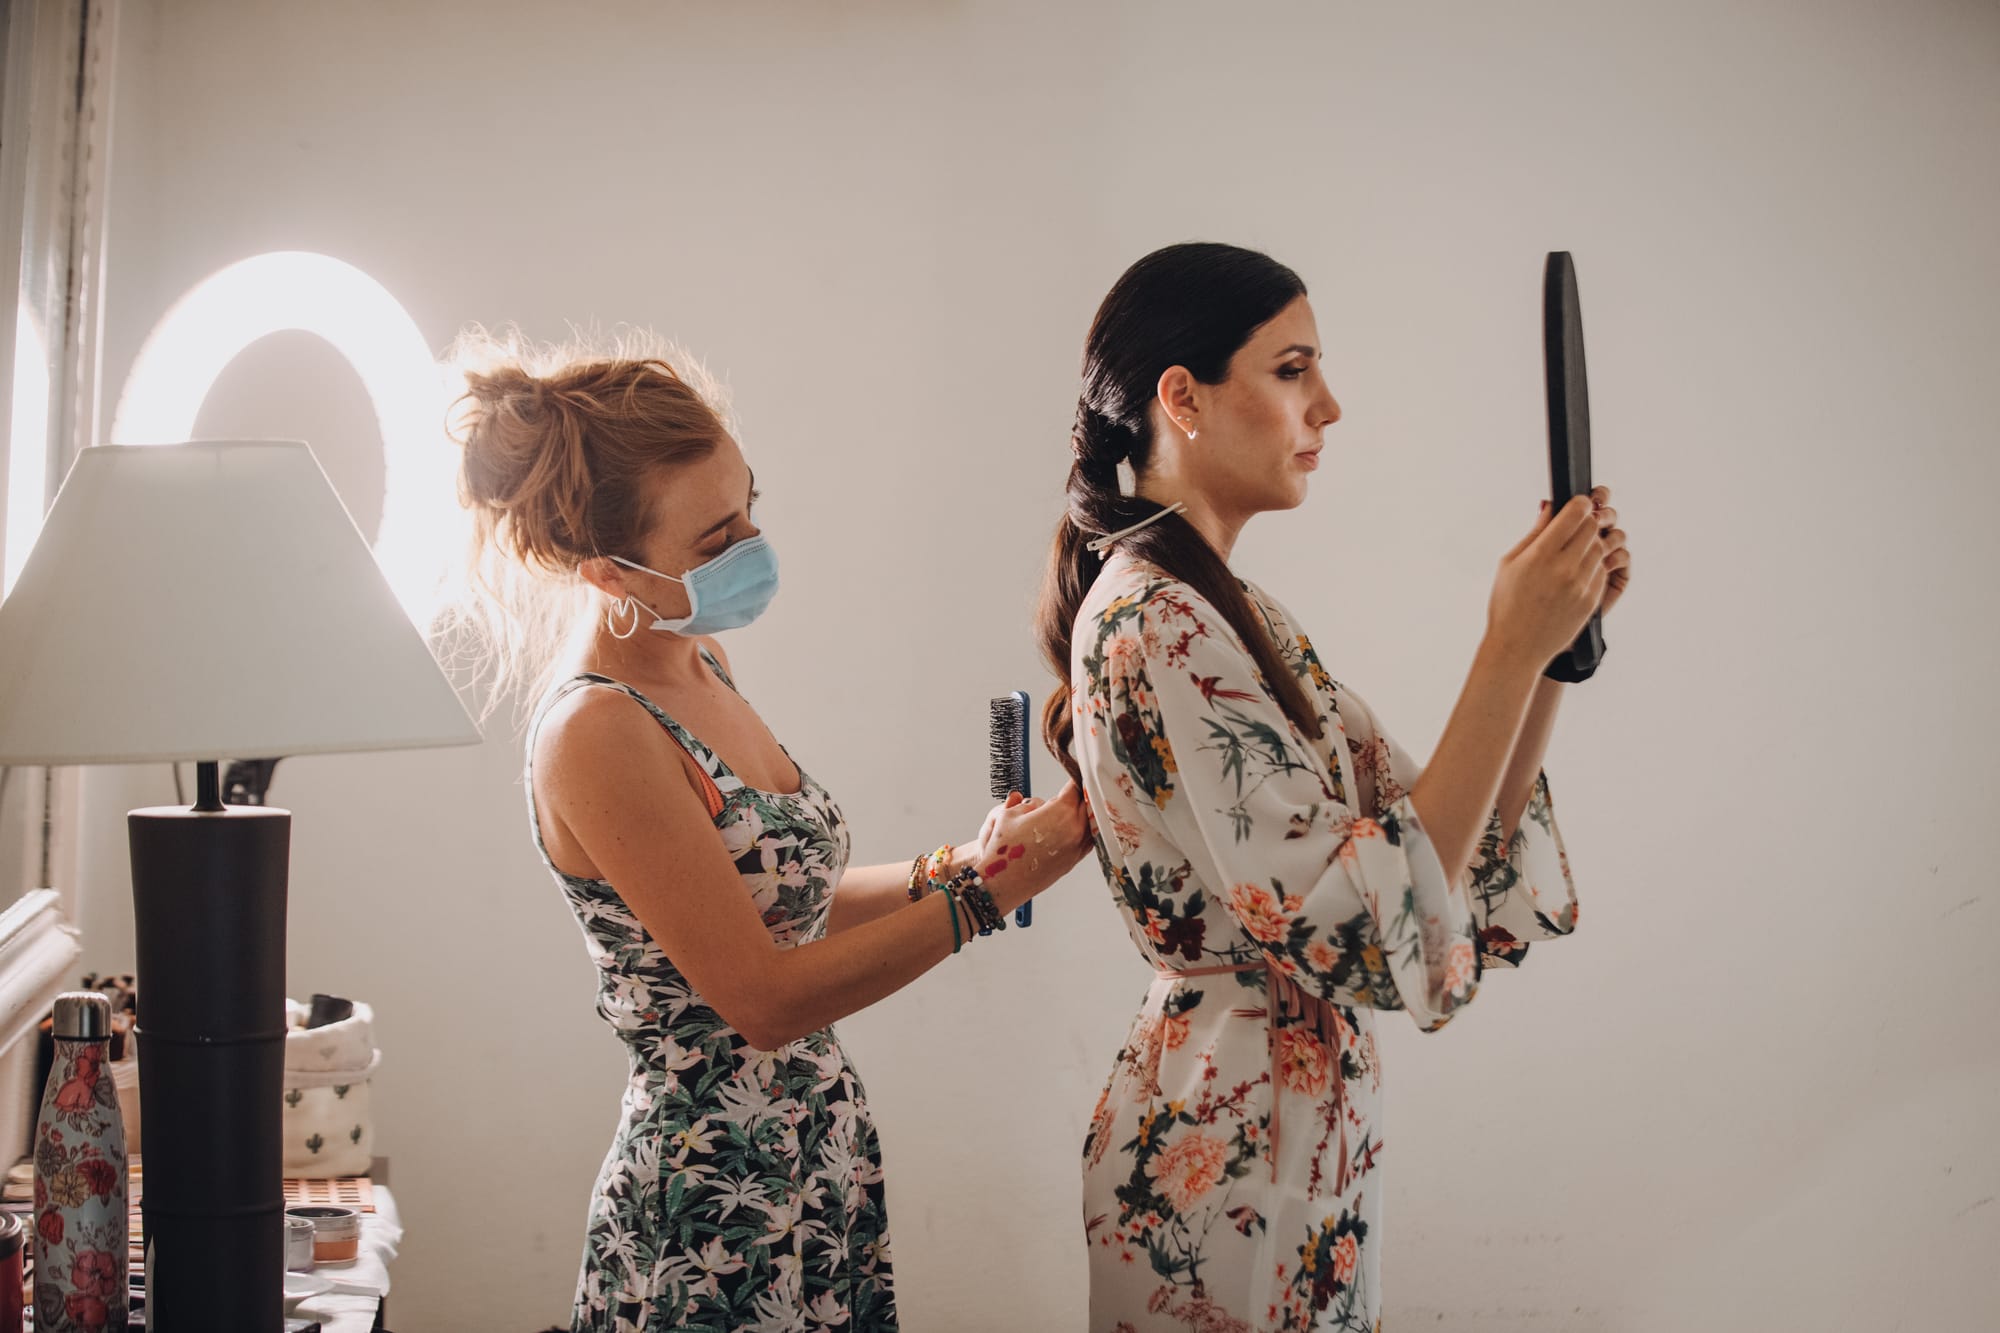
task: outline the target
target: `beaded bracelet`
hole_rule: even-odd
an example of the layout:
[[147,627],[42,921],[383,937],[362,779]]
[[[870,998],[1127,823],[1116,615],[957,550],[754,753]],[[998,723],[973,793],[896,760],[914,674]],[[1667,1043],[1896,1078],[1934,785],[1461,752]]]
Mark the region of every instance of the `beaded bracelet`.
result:
[[908,900],[913,903],[919,901],[924,894],[927,883],[925,867],[930,855],[926,853],[917,856],[913,861],[908,879],[907,890]]
[[975,917],[980,921],[980,934],[989,934],[1007,929],[1006,920],[989,891],[981,884],[964,891],[964,895],[972,906]]
[[948,878],[955,849],[951,844],[944,844],[929,854],[927,867],[925,872],[932,890],[942,887]]
[[969,866],[953,877],[948,886],[956,891],[968,907],[981,935],[989,934],[1006,928],[1005,918],[976,868]]

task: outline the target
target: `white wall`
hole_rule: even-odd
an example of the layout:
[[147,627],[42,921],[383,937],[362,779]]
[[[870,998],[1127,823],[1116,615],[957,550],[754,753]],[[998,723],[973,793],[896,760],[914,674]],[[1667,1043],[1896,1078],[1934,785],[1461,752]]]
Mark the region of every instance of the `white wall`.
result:
[[[1528,522],[1542,481],[1538,295],[1542,252],[1573,250],[1586,302],[1600,477],[1615,483],[1639,559],[1604,672],[1569,703],[1550,767],[1585,902],[1583,928],[1431,1040],[1389,1022],[1389,1321],[1500,1329],[1977,1328],[2000,1307],[1996,911],[1980,818],[1992,793],[1996,440],[1987,392],[2000,348],[2000,12],[1976,2],[1484,6],[388,3],[311,6],[182,0],[126,6],[114,171],[106,386],[178,294],[223,263],[275,248],[322,250],[379,277],[440,347],[463,321],[642,321],[690,342],[731,380],[788,580],[774,614],[731,644],[746,687],[789,746],[845,801],[863,859],[894,860],[977,826],[985,698],[1044,681],[1024,626],[1064,468],[1077,354],[1091,309],[1123,265],[1159,243],[1200,236],[1267,247],[1310,283],[1345,419],[1310,504],[1251,530],[1238,563],[1298,610],[1330,661],[1419,753],[1433,742],[1477,639],[1492,562]],[[381,1015],[380,1136],[412,1226],[393,1309],[405,1329],[530,1330],[564,1316],[587,1190],[615,1115],[621,1055],[591,1013],[591,974],[571,921],[527,848],[513,738],[498,726],[480,751],[301,760],[280,768],[274,797],[295,811],[291,986],[365,996]],[[1045,899],[1038,918],[841,1027],[872,1093],[886,1145],[905,1324],[916,1331],[1079,1327],[1085,1305],[1076,1162],[1084,1120],[1146,980],[1093,870]],[[257,349],[216,393],[203,427],[311,437],[364,517],[381,486],[365,401],[332,355],[295,338]],[[92,966],[130,960],[121,810],[171,796],[164,770],[91,774],[86,876]]]

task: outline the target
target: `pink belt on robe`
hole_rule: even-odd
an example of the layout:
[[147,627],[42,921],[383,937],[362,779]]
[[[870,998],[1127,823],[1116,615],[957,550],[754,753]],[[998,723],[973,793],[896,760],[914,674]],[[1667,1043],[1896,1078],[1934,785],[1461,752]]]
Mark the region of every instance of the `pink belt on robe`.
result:
[[1341,1023],[1330,1003],[1301,989],[1267,959],[1239,964],[1224,964],[1180,970],[1160,967],[1158,977],[1174,981],[1264,971],[1267,978],[1267,1042],[1270,1050],[1272,1099],[1270,1127],[1270,1153],[1273,1184],[1277,1182],[1280,1147],[1280,1110],[1283,1098],[1282,1063],[1279,1020],[1282,1016],[1307,1016],[1307,1023],[1328,1049],[1335,1116],[1339,1131],[1339,1150],[1334,1187],[1336,1194],[1345,1195],[1349,1176],[1344,1077],[1341,1070],[1338,1034]]

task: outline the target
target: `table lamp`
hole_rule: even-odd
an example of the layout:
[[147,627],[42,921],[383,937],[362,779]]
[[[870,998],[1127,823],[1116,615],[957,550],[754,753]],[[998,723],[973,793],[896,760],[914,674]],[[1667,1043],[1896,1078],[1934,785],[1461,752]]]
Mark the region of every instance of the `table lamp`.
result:
[[256,441],[89,447],[79,455],[0,614],[0,764],[46,766],[196,761],[196,804],[135,810],[129,816],[138,972],[147,1295],[152,1333],[278,1333],[283,1323],[284,1248],[280,1134],[285,1027],[285,931],[290,812],[266,806],[225,806],[219,797],[218,760],[470,744],[480,736],[306,444]]

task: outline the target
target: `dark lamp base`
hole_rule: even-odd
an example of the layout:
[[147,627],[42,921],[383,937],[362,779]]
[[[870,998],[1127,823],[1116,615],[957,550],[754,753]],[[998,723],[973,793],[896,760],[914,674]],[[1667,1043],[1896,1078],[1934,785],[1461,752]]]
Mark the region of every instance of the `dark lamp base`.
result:
[[282,1284],[284,1268],[281,1108],[285,1029],[286,907],[290,812],[265,806],[209,810],[166,807],[135,810],[128,815],[136,926],[144,1183],[142,1201],[149,1272],[147,1299],[153,1333],[269,1333],[284,1328]]

